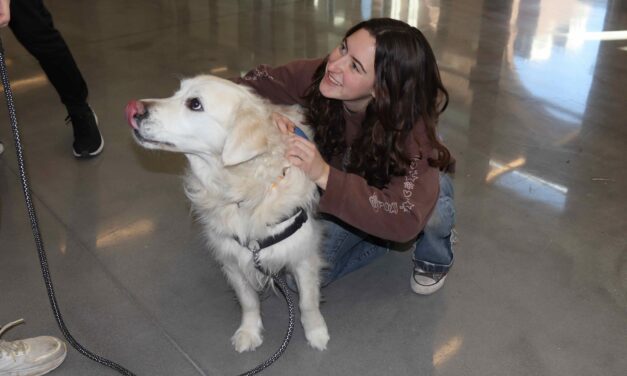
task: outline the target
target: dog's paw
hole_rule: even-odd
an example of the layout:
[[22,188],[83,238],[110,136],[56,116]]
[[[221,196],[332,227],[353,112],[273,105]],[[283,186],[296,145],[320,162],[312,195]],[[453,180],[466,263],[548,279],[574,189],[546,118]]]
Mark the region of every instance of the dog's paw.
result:
[[328,331],[325,321],[318,308],[310,310],[305,310],[301,309],[301,320],[305,333],[306,338],[312,347],[319,350],[325,350],[330,337]]
[[252,330],[248,329],[243,329],[239,328],[232,337],[231,341],[236,351],[240,353],[247,351],[253,351],[262,344],[263,340],[262,335],[257,331]]
[[321,351],[325,350],[330,337],[326,326],[322,326],[315,329],[307,331],[305,334],[309,344],[314,348]]

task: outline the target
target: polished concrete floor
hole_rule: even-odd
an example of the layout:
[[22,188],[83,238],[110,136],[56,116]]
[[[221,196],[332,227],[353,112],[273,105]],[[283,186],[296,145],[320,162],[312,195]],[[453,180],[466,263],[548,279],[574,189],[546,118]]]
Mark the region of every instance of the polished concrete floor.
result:
[[[167,96],[177,88],[179,78],[200,73],[234,76],[260,63],[279,64],[296,58],[321,56],[334,47],[349,26],[370,16],[392,16],[422,28],[437,54],[445,84],[451,95],[451,104],[441,120],[441,134],[459,161],[455,180],[459,238],[455,266],[441,291],[429,297],[414,296],[409,287],[410,254],[394,253],[322,290],[326,301],[322,307],[332,336],[327,352],[308,348],[300,325],[284,356],[264,373],[271,375],[627,375],[627,89],[627,4],[619,0],[546,0],[284,1],[46,0],[89,84],[91,105],[98,113],[106,143],[103,155],[91,161],[75,161],[70,153],[71,128],[64,124],[65,110],[34,59],[15,40],[9,30],[2,30],[33,192],[61,310],[73,335],[90,350],[120,363],[138,375],[234,375],[250,369],[270,355],[281,342],[287,322],[285,304],[278,296],[264,300],[265,342],[255,353],[237,354],[228,341],[238,324],[239,307],[199,234],[180,184],[186,161],[180,156],[143,150],[133,144],[123,114],[125,103],[132,98]],[[3,104],[0,116],[0,138],[7,148],[0,160],[0,323],[24,317],[28,322],[3,336],[7,339],[59,333],[51,314],[20,189],[12,138]],[[72,350],[55,375],[116,375]]]

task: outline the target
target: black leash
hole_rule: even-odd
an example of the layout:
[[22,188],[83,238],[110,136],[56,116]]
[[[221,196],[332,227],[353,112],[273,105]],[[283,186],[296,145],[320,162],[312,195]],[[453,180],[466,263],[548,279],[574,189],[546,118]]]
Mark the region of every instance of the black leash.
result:
[[[44,281],[52,310],[57,323],[64,337],[71,346],[84,356],[100,364],[111,368],[124,376],[136,376],[134,374],[122,366],[110,360],[93,353],[84,347],[71,335],[64,322],[56,297],[48,265],[47,257],[39,227],[38,220],[31,196],[29,180],[26,172],[23,149],[20,138],[14,102],[6,65],[2,41],[0,38],[0,73],[5,95],[16,150],[19,173],[28,214],[39,258]],[[288,306],[289,316],[289,326],[284,341],[277,351],[263,363],[251,370],[241,374],[238,376],[250,376],[259,373],[275,362],[284,352],[291,338],[294,328],[294,306],[285,280],[274,273],[271,277],[285,298]],[[253,259],[256,268],[261,272],[268,275],[260,266],[258,256],[254,254]]]
[[[291,339],[294,329],[295,319],[294,306],[290,295],[288,291],[288,287],[285,280],[277,274],[273,274],[271,277],[285,298],[288,306],[289,319],[288,328],[284,339],[278,350],[269,358],[261,364],[253,369],[237,376],[252,376],[262,371],[274,363],[285,351]],[[257,269],[264,274],[268,275],[260,266],[258,258],[258,252],[253,252],[253,260]]]
[[80,353],[92,360],[109,367],[126,376],[136,376],[123,367],[116,363],[91,352],[75,340],[68,330],[64,322],[58,305],[49,270],[48,265],[47,257],[40,231],[37,217],[30,193],[29,182],[25,168],[24,156],[19,133],[14,102],[7,71],[6,63],[4,57],[4,49],[0,38],[0,72],[8,109],[16,150],[20,178],[23,192],[27,208],[28,215],[37,249],[44,280],[53,314],[62,333],[68,343]]
[[247,376],[256,374],[269,366],[281,356],[287,347],[292,336],[294,328],[295,322],[294,306],[290,296],[288,287],[286,282],[279,273],[270,274],[262,267],[259,256],[259,252],[263,249],[279,243],[295,233],[308,219],[305,209],[299,208],[293,222],[279,234],[272,235],[260,240],[252,240],[246,245],[236,236],[233,237],[240,245],[250,250],[252,254],[252,258],[254,266],[258,271],[272,279],[286,299],[289,317],[288,328],[283,342],[277,351],[272,356],[259,366],[250,371],[239,376]]

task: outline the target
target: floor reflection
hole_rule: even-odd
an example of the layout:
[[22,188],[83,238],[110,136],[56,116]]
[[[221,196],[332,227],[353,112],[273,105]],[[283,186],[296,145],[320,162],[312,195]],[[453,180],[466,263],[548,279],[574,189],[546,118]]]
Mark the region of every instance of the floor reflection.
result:
[[119,243],[128,242],[132,239],[139,237],[147,236],[155,232],[155,222],[151,219],[140,219],[132,223],[121,228],[117,227],[102,230],[97,236],[96,243],[96,248],[100,249],[110,247]]
[[591,86],[599,48],[600,40],[590,37],[603,30],[606,14],[607,2],[586,3],[574,0],[560,1],[537,1],[531,7],[529,2],[522,3],[516,0],[512,12],[512,23],[514,27],[508,46],[510,53],[508,57],[512,66],[512,70],[521,84],[533,97],[542,101],[546,112],[557,120],[554,124],[571,129],[581,127],[582,120]]
[[504,188],[511,192],[515,193],[518,197],[539,202],[560,211],[564,209],[568,192],[568,188],[564,186],[550,181],[518,168],[526,163],[524,158],[520,158],[507,164],[503,164],[493,160],[489,162],[491,170],[486,178],[486,182],[492,183],[496,186]]

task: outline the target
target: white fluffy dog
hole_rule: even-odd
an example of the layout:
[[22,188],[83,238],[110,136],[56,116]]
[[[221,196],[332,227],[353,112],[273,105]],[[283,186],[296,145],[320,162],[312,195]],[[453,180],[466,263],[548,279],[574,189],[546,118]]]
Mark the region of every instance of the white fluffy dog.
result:
[[189,162],[189,170],[185,179],[185,191],[204,227],[205,235],[239,300],[242,311],[241,324],[231,339],[235,350],[239,352],[254,350],[262,343],[262,324],[258,291],[268,282],[268,278],[255,269],[252,252],[246,246],[278,234],[303,217],[299,209],[307,214],[307,219],[293,235],[258,252],[261,266],[271,274],[284,268],[295,276],[299,288],[301,320],[309,345],[320,350],[325,349],[329,338],[327,327],[319,308],[319,272],[322,264],[319,252],[321,228],[312,215],[318,198],[316,186],[300,169],[291,167],[284,154],[286,148],[285,137],[272,121],[272,112],[279,112],[289,117],[302,129],[311,136],[311,131],[300,123],[301,115],[296,108],[274,106],[247,88],[217,77],[204,75],[182,81],[180,89],[170,98],[132,101],[127,105],[126,114],[136,140],[142,147],[184,153]]

